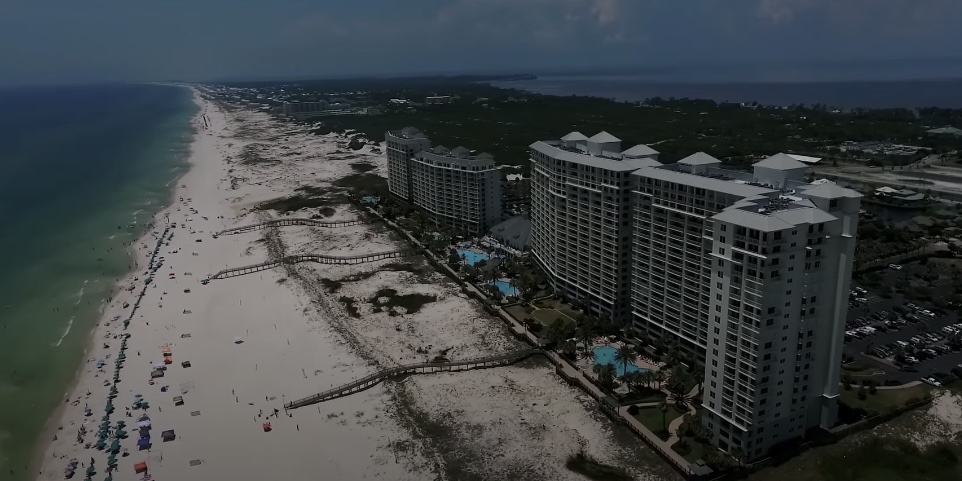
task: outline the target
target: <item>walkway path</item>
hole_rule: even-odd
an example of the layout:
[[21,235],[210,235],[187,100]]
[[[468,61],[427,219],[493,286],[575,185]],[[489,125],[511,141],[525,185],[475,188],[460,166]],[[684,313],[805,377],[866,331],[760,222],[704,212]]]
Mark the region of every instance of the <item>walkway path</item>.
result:
[[263,229],[274,226],[281,226],[304,225],[313,227],[330,228],[358,225],[364,222],[360,220],[346,221],[336,221],[336,222],[302,218],[289,218],[285,219],[279,219],[271,220],[260,223],[236,227],[224,230],[213,234],[214,238],[224,235],[230,235],[250,232]]
[[545,354],[542,349],[524,349],[503,354],[459,361],[417,363],[404,365],[384,370],[354,381],[311,396],[284,404],[285,409],[294,409],[342,397],[362,391],[374,386],[387,379],[414,374],[445,372],[455,372],[504,366],[515,363],[534,355]]
[[246,266],[225,269],[216,273],[205,279],[203,283],[216,279],[222,279],[267,270],[282,265],[287,265],[305,262],[314,262],[324,264],[353,265],[394,258],[417,256],[422,254],[422,249],[403,249],[394,251],[358,255],[354,256],[334,256],[315,254],[285,256],[279,259]]

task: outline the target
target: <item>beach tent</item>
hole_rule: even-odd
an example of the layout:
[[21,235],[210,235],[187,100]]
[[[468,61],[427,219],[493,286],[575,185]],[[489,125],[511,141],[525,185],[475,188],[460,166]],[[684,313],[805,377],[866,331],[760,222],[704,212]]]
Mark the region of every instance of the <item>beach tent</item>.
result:
[[146,437],[139,440],[138,439],[137,445],[140,450],[149,449],[151,446],[150,437]]
[[173,441],[176,437],[175,432],[174,430],[167,430],[162,432],[162,440],[165,442]]
[[150,433],[150,428],[146,427],[142,427],[141,429],[140,427],[139,433],[141,438],[145,437],[149,437]]
[[134,465],[135,473],[139,473],[138,474],[147,472],[148,468],[146,463],[144,462],[140,462],[142,463],[137,463]]
[[137,426],[141,428],[147,427],[145,428],[150,428],[151,426],[151,422],[149,418],[138,422]]
[[151,374],[151,378],[157,378],[164,377],[164,371],[160,369],[155,369]]

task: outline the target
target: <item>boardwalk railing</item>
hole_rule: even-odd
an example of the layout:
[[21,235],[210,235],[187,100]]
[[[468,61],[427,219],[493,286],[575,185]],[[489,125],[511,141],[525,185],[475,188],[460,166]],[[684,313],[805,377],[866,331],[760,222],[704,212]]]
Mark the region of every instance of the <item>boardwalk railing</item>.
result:
[[280,219],[272,220],[256,224],[241,226],[223,230],[214,234],[213,237],[218,237],[222,235],[230,235],[250,232],[263,229],[274,226],[282,226],[303,225],[324,228],[331,228],[358,225],[364,222],[360,220],[344,221],[336,221],[336,222],[302,218],[291,218],[289,219]]
[[498,367],[513,364],[534,355],[543,355],[544,351],[540,349],[524,349],[503,354],[460,361],[419,363],[404,365],[378,372],[344,385],[304,398],[284,404],[285,409],[294,409],[350,395],[370,388],[387,379],[411,374],[445,372],[453,372]]
[[352,256],[334,256],[314,254],[286,256],[277,260],[267,261],[257,264],[225,269],[214,274],[205,280],[223,279],[266,270],[282,265],[290,265],[303,262],[312,262],[324,264],[351,265],[378,261],[385,259],[416,256],[422,254],[421,249],[405,249],[401,250]]

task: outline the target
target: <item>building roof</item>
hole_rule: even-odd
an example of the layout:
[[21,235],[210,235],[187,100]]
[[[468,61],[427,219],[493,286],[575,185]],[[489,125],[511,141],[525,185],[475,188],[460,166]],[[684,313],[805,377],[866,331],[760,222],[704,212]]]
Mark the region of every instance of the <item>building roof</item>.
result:
[[458,146],[451,150],[452,155],[466,155],[470,154],[470,150],[462,146]]
[[578,131],[574,131],[561,138],[562,141],[584,141],[588,140],[588,137]]
[[788,155],[783,153],[778,153],[754,164],[753,167],[759,167],[777,170],[788,170],[803,169],[807,167],[806,164],[802,163]]
[[698,152],[682,159],[677,162],[678,164],[695,166],[696,165],[705,165],[721,163],[720,160],[706,153],[702,152]]
[[492,227],[489,231],[490,235],[504,244],[516,249],[523,250],[529,245],[531,225],[530,219],[525,215],[510,218]]
[[629,172],[645,167],[661,166],[661,163],[652,159],[645,157],[620,160],[597,156],[590,155],[586,153],[577,152],[573,152],[544,141],[537,141],[529,146],[531,149],[560,160],[581,164],[613,171],[624,171]]
[[927,133],[932,134],[947,134],[959,136],[962,136],[962,129],[950,126],[944,126],[946,127],[937,128],[928,130]]
[[724,179],[691,174],[665,168],[647,168],[632,174],[659,180],[673,182],[717,192],[722,192],[747,197],[776,193],[777,190]]
[[486,152],[482,152],[476,155],[477,160],[478,159],[482,159],[486,160],[490,159],[494,159],[494,156],[491,154]]
[[814,164],[819,162],[823,158],[817,157],[809,156],[794,154],[785,154],[792,158],[803,163],[810,164]]
[[450,149],[449,149],[442,145],[434,146],[431,150],[436,153],[442,154],[446,154],[450,152]]
[[854,190],[845,188],[833,183],[821,183],[803,189],[804,194],[809,196],[832,199],[837,198],[862,198],[861,194]]
[[620,139],[605,131],[603,131],[586,140],[596,143],[610,143],[621,142],[621,139]]
[[777,216],[753,212],[739,208],[729,208],[712,217],[714,220],[726,222],[736,225],[765,232],[770,232],[784,230],[793,227],[793,224],[789,223]]
[[658,151],[648,146],[643,144],[639,144],[624,151],[621,153],[626,157],[647,157],[657,155],[660,153]]

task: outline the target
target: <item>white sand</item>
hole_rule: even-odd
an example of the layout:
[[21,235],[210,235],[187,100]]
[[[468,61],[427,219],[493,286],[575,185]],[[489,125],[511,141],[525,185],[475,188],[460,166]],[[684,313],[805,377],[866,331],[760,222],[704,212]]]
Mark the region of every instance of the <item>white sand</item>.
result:
[[[121,458],[114,480],[138,480],[132,465],[146,460],[154,480],[453,479],[586,479],[564,468],[566,456],[583,449],[600,460],[625,467],[641,479],[675,479],[679,477],[640,443],[602,417],[588,397],[560,381],[547,362],[533,359],[512,367],[463,373],[416,376],[284,415],[281,403],[327,389],[392,365],[420,361],[444,351],[454,360],[524,347],[508,335],[502,323],[485,315],[450,282],[418,260],[388,260],[360,266],[301,265],[200,284],[202,278],[224,268],[256,263],[269,258],[267,236],[289,253],[357,254],[392,250],[402,245],[381,225],[363,225],[334,229],[294,227],[212,238],[211,234],[224,228],[258,222],[273,215],[249,210],[259,202],[289,195],[300,186],[325,186],[354,172],[351,163],[361,162],[376,166],[375,174],[386,175],[384,157],[367,146],[356,152],[345,149],[347,139],[334,135],[286,134],[292,127],[253,111],[224,112],[197,97],[213,126],[209,133],[198,116],[199,132],[192,147],[190,172],[180,181],[171,207],[155,218],[162,227],[166,213],[177,226],[170,244],[161,248],[165,260],[128,331],[132,335],[112,422],[126,420],[130,437],[120,443],[131,455]],[[61,479],[68,458],[96,459],[97,479],[105,477],[106,453],[74,443],[80,424],[89,423],[85,442],[93,442],[103,411],[113,362],[108,359],[107,372],[98,374],[89,360],[73,392],[60,420],[62,428],[45,452],[41,480]],[[384,288],[438,297],[415,314],[376,312],[368,300]],[[151,404],[153,449],[137,451],[135,420],[123,414],[137,392]],[[137,285],[133,292],[123,290],[106,309],[104,320],[130,312],[120,307],[139,292],[153,237],[138,242],[139,270],[123,283]],[[122,332],[118,322],[98,326],[88,360],[115,356],[120,342],[111,338],[109,350],[100,341]],[[148,385],[151,364],[161,360],[162,345],[170,343],[174,362],[156,385]],[[259,155],[277,162],[245,164],[238,160],[243,148],[253,142]],[[338,206],[329,220],[353,220],[359,215],[352,207]],[[386,265],[409,262],[422,268],[417,272],[378,269]],[[329,293],[318,280],[348,278],[335,293]],[[354,298],[360,317],[350,317],[338,297]],[[271,419],[273,431],[265,434],[260,425],[274,408],[281,409],[281,417]],[[163,443],[160,432],[174,428],[177,440]],[[172,396],[183,395],[185,406],[174,406]],[[88,402],[95,415],[84,418],[84,404]]]

